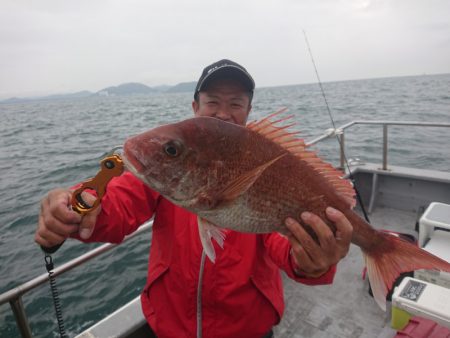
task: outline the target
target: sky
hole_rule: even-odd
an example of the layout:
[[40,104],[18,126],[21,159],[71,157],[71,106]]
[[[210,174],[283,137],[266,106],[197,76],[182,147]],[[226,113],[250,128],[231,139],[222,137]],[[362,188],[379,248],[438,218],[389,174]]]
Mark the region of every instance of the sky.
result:
[[108,86],[129,82],[140,82],[150,86],[169,85],[197,80],[205,66],[223,58],[231,59],[243,65],[254,77],[257,87],[276,86],[317,82],[302,30],[306,32],[322,82],[367,78],[444,73],[450,73],[450,0],[170,0],[79,0],[75,1],[51,0],[0,0],[0,98],[34,96],[85,90],[96,91]]

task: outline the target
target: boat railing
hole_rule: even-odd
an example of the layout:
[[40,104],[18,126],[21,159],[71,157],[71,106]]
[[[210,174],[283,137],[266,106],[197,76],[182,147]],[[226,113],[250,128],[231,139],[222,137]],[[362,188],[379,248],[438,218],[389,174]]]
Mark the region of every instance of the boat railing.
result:
[[[431,127],[443,127],[450,128],[450,123],[436,123],[418,122],[396,121],[362,121],[356,120],[343,125],[335,129],[330,129],[320,136],[308,142],[307,145],[312,145],[322,141],[331,137],[338,137],[341,145],[340,154],[340,162],[341,168],[344,168],[345,160],[345,130],[356,125],[379,125],[383,127],[383,170],[387,170],[388,138],[388,128],[391,126],[408,126]],[[23,295],[41,285],[49,280],[49,275],[45,273],[5,292],[0,295],[0,306],[8,302],[10,305],[15,317],[17,325],[22,336],[26,338],[32,337],[31,331],[22,299]],[[118,244],[104,244],[82,255],[69,261],[54,269],[53,276],[57,276],[70,270],[114,248]],[[141,226],[138,230],[124,239],[125,242],[147,230],[152,227],[153,222],[149,221]]]
[[392,121],[378,120],[368,121],[356,120],[335,128],[328,129],[324,134],[306,143],[308,145],[313,145],[331,137],[338,137],[340,146],[340,167],[341,169],[345,168],[345,130],[356,125],[377,125],[382,126],[382,136],[383,140],[382,149],[382,170],[388,170],[388,132],[390,126],[431,127],[443,127],[450,128],[450,123],[439,123],[421,122],[399,121]]
[[[28,338],[32,337],[31,330],[23,303],[22,298],[26,293],[49,281],[49,275],[44,273],[20,285],[0,294],[0,306],[8,302],[9,302],[15,318],[17,326],[23,338]],[[53,276],[57,276],[73,269],[98,256],[103,254],[116,247],[118,244],[107,243],[100,246],[59,266],[53,270]],[[153,221],[148,221],[139,227],[137,231],[125,237],[122,243],[126,242],[144,232],[153,226]]]

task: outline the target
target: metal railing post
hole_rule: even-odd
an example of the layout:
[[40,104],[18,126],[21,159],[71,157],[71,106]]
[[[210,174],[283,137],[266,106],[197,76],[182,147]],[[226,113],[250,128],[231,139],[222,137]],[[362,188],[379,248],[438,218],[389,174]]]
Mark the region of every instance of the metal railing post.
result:
[[31,330],[29,325],[21,297],[20,297],[13,299],[9,302],[13,312],[18,327],[20,331],[22,337],[27,338],[31,338],[32,336]]
[[387,146],[388,138],[388,126],[387,124],[383,124],[383,147],[382,162],[383,160],[382,166],[382,170],[387,170],[387,154],[388,150]]

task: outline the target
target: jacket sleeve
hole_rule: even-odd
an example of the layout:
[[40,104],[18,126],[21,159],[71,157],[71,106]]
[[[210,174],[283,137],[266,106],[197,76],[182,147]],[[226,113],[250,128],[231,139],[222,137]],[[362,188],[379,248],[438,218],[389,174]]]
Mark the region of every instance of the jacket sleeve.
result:
[[107,186],[107,190],[101,202],[101,211],[97,218],[93,234],[88,240],[81,239],[77,233],[71,236],[85,242],[101,242],[120,243],[125,236],[133,232],[143,223],[152,217],[157,205],[160,195],[149,188],[129,172],[125,172],[124,174],[111,180]]
[[[292,279],[298,282],[309,285],[315,285],[332,284],[336,270],[336,265],[331,266],[329,270],[320,277],[314,278],[297,275],[295,271],[294,271],[296,267],[294,262],[290,253],[291,246],[287,238],[276,232],[264,235],[264,244],[269,255],[273,262],[281,269]],[[301,266],[297,267],[301,269]]]

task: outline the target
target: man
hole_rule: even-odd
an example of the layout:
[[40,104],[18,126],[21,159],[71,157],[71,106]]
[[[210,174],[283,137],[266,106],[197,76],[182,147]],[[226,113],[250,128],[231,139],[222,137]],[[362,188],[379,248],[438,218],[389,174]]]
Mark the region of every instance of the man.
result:
[[[287,218],[286,225],[291,232],[287,239],[277,233],[267,234],[245,234],[232,231],[228,232],[223,250],[216,250],[217,256],[215,264],[206,259],[199,238],[196,215],[174,205],[156,192],[147,187],[130,173],[126,172],[121,176],[112,180],[99,208],[83,217],[68,209],[71,194],[69,190],[63,189],[52,190],[42,202],[38,228],[35,236],[36,242],[46,247],[52,247],[61,243],[69,236],[78,238],[86,242],[97,241],[119,242],[146,220],[154,215],[153,236],[150,253],[147,283],[141,296],[142,308],[149,325],[158,337],[272,337],[272,327],[280,321],[284,308],[282,284],[279,270],[283,269],[289,277],[299,282],[313,285],[332,283],[336,264],[348,252],[352,231],[350,223],[339,211],[327,208],[327,217],[337,226],[336,238],[323,221],[315,215],[307,212],[300,215],[302,222],[312,226],[321,244],[316,243],[295,219]],[[196,88],[192,105],[195,116],[208,116],[245,126],[250,111],[255,83],[245,68],[229,60],[220,60],[204,69]]]

